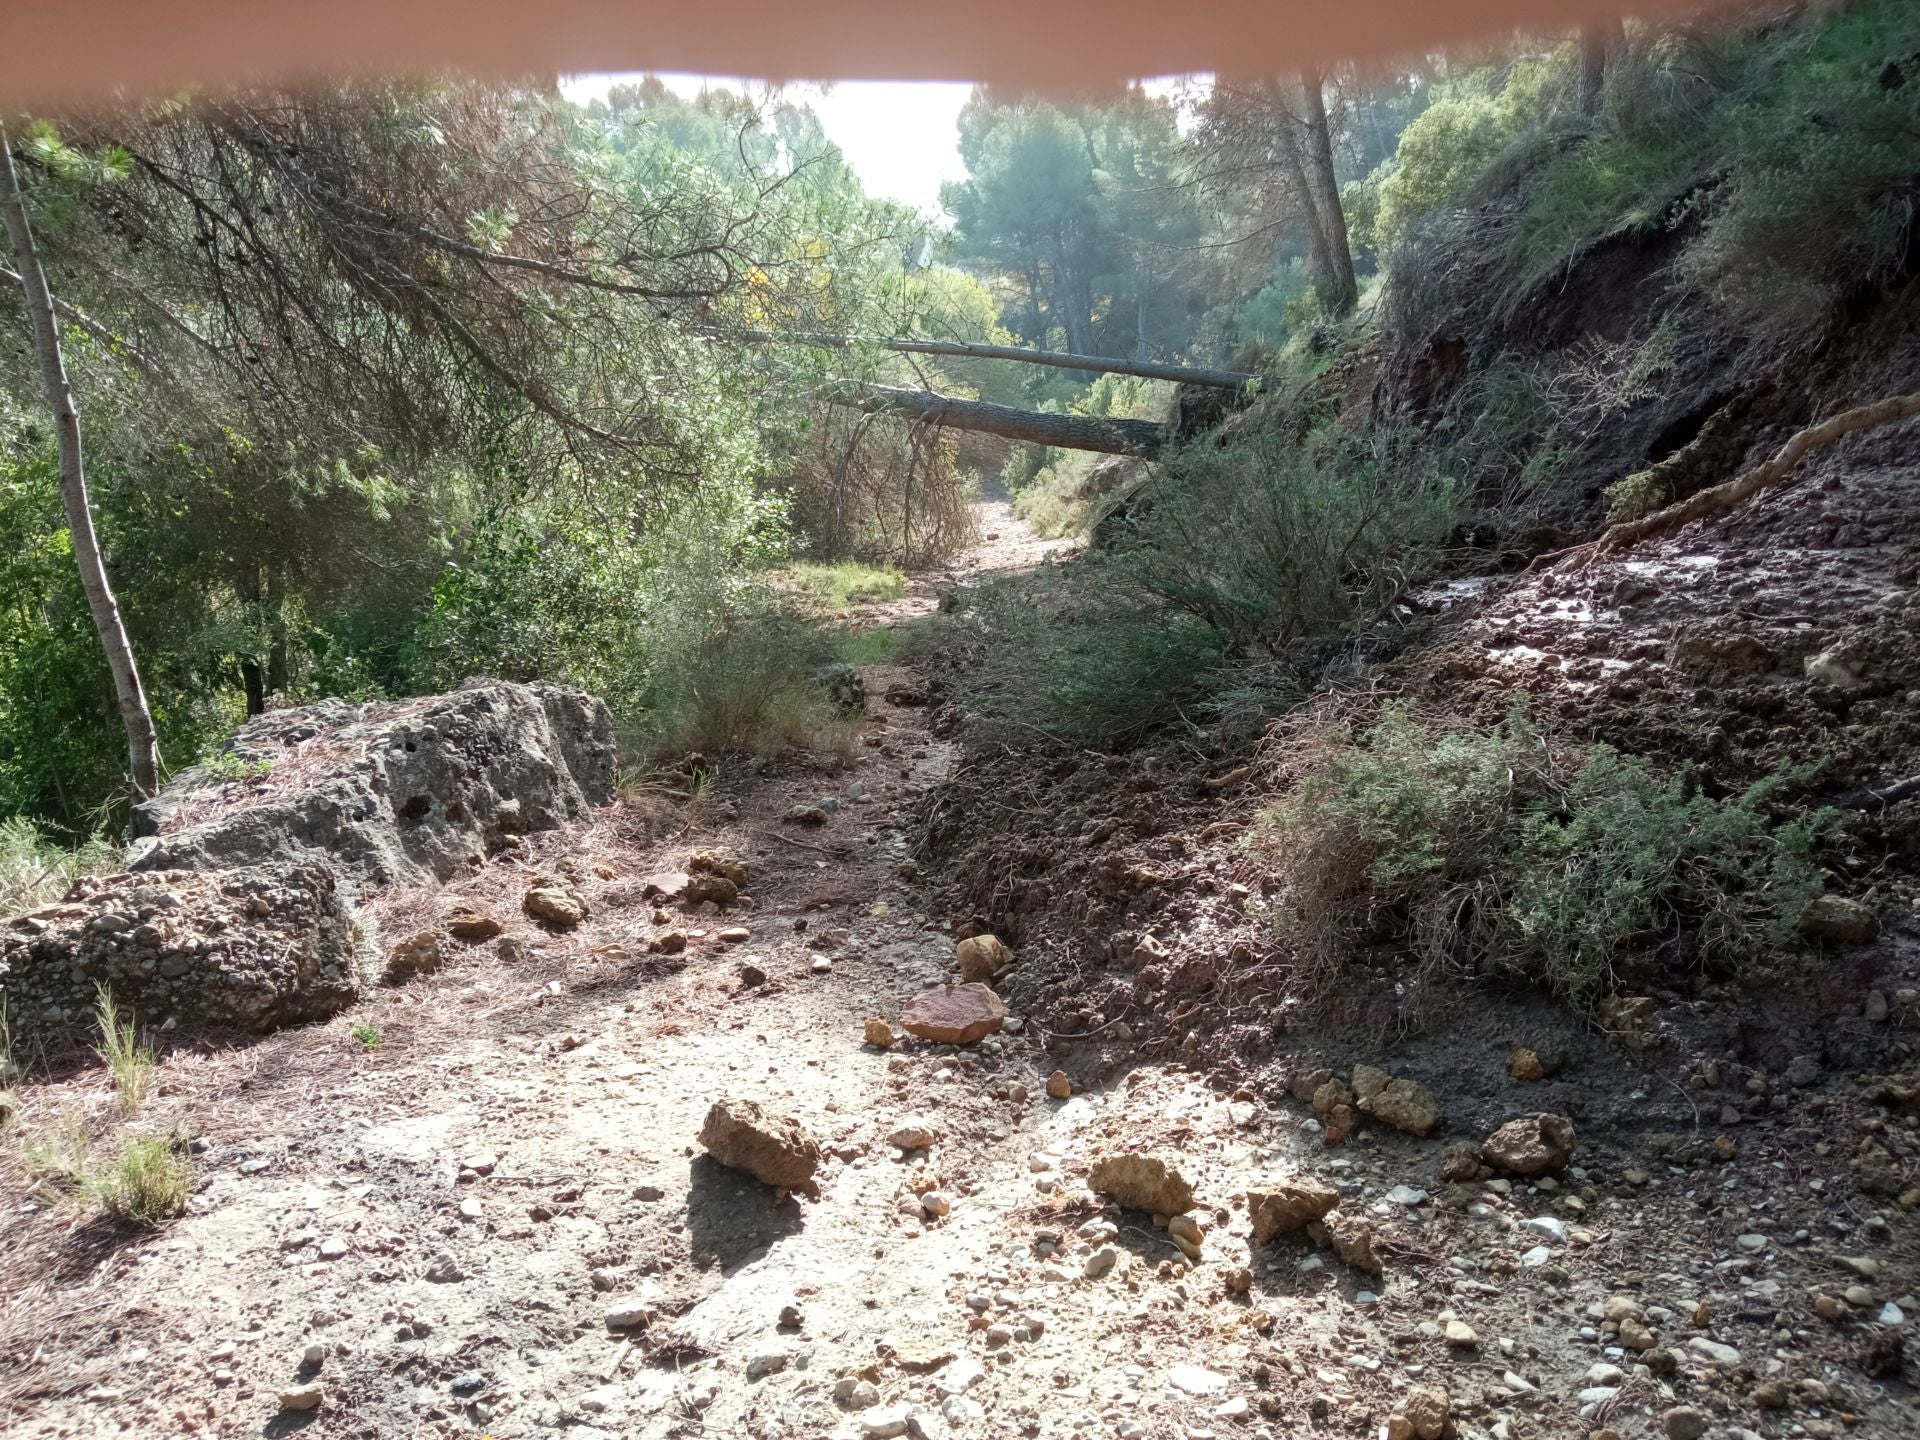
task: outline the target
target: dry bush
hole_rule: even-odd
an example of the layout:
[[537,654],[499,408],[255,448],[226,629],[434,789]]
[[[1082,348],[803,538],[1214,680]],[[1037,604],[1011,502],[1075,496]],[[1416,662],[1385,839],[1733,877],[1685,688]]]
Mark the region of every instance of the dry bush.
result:
[[972,538],[972,523],[955,440],[951,435],[890,416],[865,415],[842,408],[819,407],[782,481],[795,529],[809,553],[831,557],[851,557],[904,566],[923,565],[952,554]]

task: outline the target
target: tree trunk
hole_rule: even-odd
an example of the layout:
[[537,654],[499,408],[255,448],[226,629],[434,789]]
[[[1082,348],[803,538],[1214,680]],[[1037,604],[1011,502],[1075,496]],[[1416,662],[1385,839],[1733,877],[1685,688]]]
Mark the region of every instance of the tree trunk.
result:
[[1057,368],[1129,375],[1225,389],[1241,389],[1260,378],[1254,373],[1144,361],[1124,361],[1089,355],[953,341],[894,338],[864,341],[849,336],[808,332],[708,329],[701,332],[714,338],[756,343],[789,342],[823,348],[847,349],[866,342],[892,351],[964,359],[1005,360]]
[[127,633],[110,585],[94,528],[86,484],[78,413],[62,356],[54,304],[34,243],[4,126],[0,126],[0,213],[11,240],[46,396],[55,421],[60,487],[80,577],[111,674],[128,743],[129,770],[137,802],[154,796],[160,787],[157,736]]
[[1597,116],[1604,91],[1605,78],[1610,60],[1624,41],[1624,29],[1618,18],[1608,21],[1594,23],[1583,28],[1580,35],[1577,105],[1580,113],[1589,118]]
[[1105,419],[1024,410],[988,402],[944,396],[932,392],[842,380],[824,387],[818,394],[829,403],[857,408],[870,414],[892,414],[920,423],[997,435],[1004,438],[1057,447],[1153,458],[1167,445],[1168,430],[1152,421]]
[[1301,83],[1305,98],[1306,120],[1311,177],[1318,195],[1329,258],[1336,289],[1336,314],[1349,313],[1357,303],[1357,283],[1334,165],[1329,123],[1324,103],[1322,75],[1311,69],[1301,71]]
[[1326,228],[1321,213],[1321,203],[1309,176],[1295,128],[1298,123],[1290,114],[1282,114],[1277,133],[1282,159],[1308,228],[1309,264],[1316,288],[1325,296],[1332,296],[1338,289]]

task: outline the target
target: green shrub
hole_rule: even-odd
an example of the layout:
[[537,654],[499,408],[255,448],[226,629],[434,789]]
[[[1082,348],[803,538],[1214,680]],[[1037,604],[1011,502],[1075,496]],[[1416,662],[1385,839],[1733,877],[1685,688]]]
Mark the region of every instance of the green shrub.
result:
[[1790,943],[1799,914],[1822,887],[1809,850],[1819,822],[1771,823],[1763,807],[1787,777],[1776,774],[1730,800],[1707,797],[1686,769],[1663,781],[1646,761],[1597,746],[1571,756],[1560,754],[1529,720],[1522,704],[1493,732],[1462,731],[1424,723],[1394,706],[1367,732],[1323,737],[1293,793],[1263,817],[1252,845],[1276,867],[1275,926],[1325,975],[1353,945],[1383,941],[1406,946],[1420,967],[1489,968],[1544,982],[1563,999],[1590,1003],[1607,989],[1615,960],[1628,949],[1684,939],[1697,963],[1724,967]]
[[1920,11],[1907,0],[1873,0],[1846,9],[1809,34],[1792,36],[1763,83],[1752,83],[1722,117],[1715,136],[1725,169],[1725,181],[1701,198],[1703,234],[1683,258],[1681,274],[1739,316],[1784,328],[1823,323],[1851,294],[1893,279],[1907,262],[1920,184]]
[[640,746],[663,754],[699,752],[710,756],[736,750],[768,755],[791,749],[815,750],[844,760],[851,755],[859,722],[836,712],[814,672],[836,658],[832,635],[805,622],[770,612],[748,616],[707,638],[676,672],[673,689],[659,694]]
[[1208,625],[1228,648],[1276,650],[1306,636],[1335,634],[1373,618],[1444,540],[1454,520],[1454,483],[1433,470],[1430,451],[1410,433],[1383,432],[1363,437],[1327,422],[1299,440],[1283,425],[1267,425],[1226,447],[1201,442],[1170,457],[1135,540],[1116,562],[1136,590]]
[[106,1163],[85,1169],[80,1176],[79,1196],[83,1204],[141,1225],[153,1225],[184,1213],[190,1188],[190,1174],[185,1160],[167,1138],[148,1136],[125,1138],[117,1155]]
[[1177,714],[1182,702],[1202,694],[1225,666],[1225,650],[1221,634],[1192,617],[1168,610],[1116,575],[1111,565],[1095,561],[1068,568],[1046,567],[1035,579],[1018,585],[997,581],[976,591],[966,625],[973,635],[953,636],[954,621],[915,638],[917,647],[955,650],[973,644],[982,657],[965,678],[966,698],[983,720],[1078,743],[1111,744],[1130,738]]
[[22,1161],[57,1196],[67,1198],[90,1211],[111,1215],[140,1225],[153,1225],[183,1213],[192,1182],[187,1162],[171,1139],[155,1136],[125,1136],[111,1158],[101,1158],[83,1117],[70,1109],[49,1129],[25,1139],[21,1151]]

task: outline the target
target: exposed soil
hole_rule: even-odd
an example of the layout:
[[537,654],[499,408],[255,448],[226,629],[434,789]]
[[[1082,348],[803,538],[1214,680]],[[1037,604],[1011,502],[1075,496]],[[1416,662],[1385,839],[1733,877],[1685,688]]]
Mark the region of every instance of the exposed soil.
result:
[[[1260,940],[1231,886],[1255,880],[1233,842],[1273,771],[1207,790],[1246,757],[1173,749],[1127,758],[961,753],[920,675],[880,665],[865,673],[870,713],[853,767],[837,772],[796,761],[724,768],[691,824],[660,795],[634,794],[579,830],[542,834],[442,890],[381,896],[375,913],[391,939],[462,900],[507,922],[507,934],[332,1021],[247,1043],[181,1042],[137,1124],[199,1136],[189,1214],[151,1233],[109,1230],[32,1191],[14,1146],[4,1175],[12,1257],[0,1286],[0,1429],[13,1436],[894,1435],[1191,1437],[1375,1434],[1418,1386],[1448,1389],[1454,1434],[1496,1438],[1658,1433],[1673,1406],[1697,1406],[1710,1435],[1917,1434],[1912,1331],[1920,1258],[1912,1210],[1916,1115],[1910,1010],[1870,1003],[1920,983],[1905,932],[1829,967],[1776,1019],[1754,997],[1663,993],[1602,1031],[1530,997],[1475,991],[1442,1031],[1399,1023],[1389,974],[1367,1029],[1316,1034],[1288,1021],[1284,985],[1247,983]],[[1644,696],[1784,692],[1784,727],[1834,722],[1838,786],[1913,742],[1908,678],[1837,708],[1808,699],[1792,668],[1843,619],[1869,628],[1874,665],[1902,666],[1868,607],[1901,562],[1873,507],[1909,474],[1891,467],[1812,504],[1855,507],[1750,597],[1751,567],[1698,565],[1688,536],[1631,564],[1728,578],[1605,609],[1613,656],[1658,672],[1649,642],[1738,600],[1783,668],[1733,683],[1642,680]],[[1639,706],[1561,646],[1557,620],[1616,582],[1596,570],[1574,587],[1533,579],[1448,616],[1428,678],[1497,700],[1522,645],[1550,712],[1611,735],[1628,715],[1651,735],[1703,736],[1721,701],[1682,715]],[[1017,947],[1000,987],[1017,1022],[973,1047],[863,1044],[863,1022],[953,974],[953,939],[987,923]],[[819,1200],[784,1197],[708,1158],[694,1139],[717,1098],[752,1099],[800,1119],[826,1147]],[[1292,1175],[1329,1179],[1372,1228],[1384,1275],[1355,1271],[1301,1238],[1253,1248],[1245,1195]],[[1427,1085],[1446,1114],[1429,1139],[1363,1121],[1346,1147],[1329,1149],[1307,1098],[1325,1070],[1367,1061]],[[1087,1195],[1086,1169],[1105,1152],[1156,1147],[1192,1181],[1209,1234],[1195,1266],[1151,1219]],[[1435,1178],[1444,1145],[1548,1109],[1579,1127],[1574,1168],[1544,1181]],[[968,562],[863,615],[876,624],[927,612],[952,583],[1036,563],[1046,550],[996,504]],[[715,845],[746,858],[750,904],[724,914],[658,910],[646,880]],[[113,1103],[105,1073],[76,1060],[24,1092],[14,1135],[45,1133],[68,1109],[103,1122]],[[543,931],[519,913],[531,874],[564,872],[593,907],[576,931]],[[1786,748],[1751,725],[1727,732],[1730,779]],[[900,1153],[885,1138],[916,1115],[936,1133],[930,1148]],[[1839,548],[1861,589],[1834,592],[1820,557]],[[1539,1052],[1545,1079],[1509,1075],[1514,1044]],[[825,824],[800,829],[780,817],[831,796]],[[319,1408],[283,1411],[280,1393],[312,1379]],[[1107,1236],[1109,1220],[1118,1263],[1093,1279],[1084,1266]],[[1625,1349],[1620,1318],[1637,1316],[1656,1348]],[[902,1207],[926,1188],[947,1197],[944,1217]],[[646,1325],[610,1329],[615,1301],[647,1311]],[[845,1378],[872,1385],[874,1406],[834,1398]],[[649,949],[669,929],[689,936],[679,955]],[[1799,532],[1757,510],[1730,523]],[[1077,1093],[1048,1096],[1056,1067]]]

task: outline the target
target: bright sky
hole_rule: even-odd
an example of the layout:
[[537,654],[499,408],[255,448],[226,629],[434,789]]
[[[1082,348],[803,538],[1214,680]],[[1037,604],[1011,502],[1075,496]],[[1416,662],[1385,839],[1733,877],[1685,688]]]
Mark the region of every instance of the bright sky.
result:
[[[793,103],[811,107],[870,195],[895,200],[936,216],[941,215],[938,192],[943,181],[965,177],[957,146],[957,118],[973,87],[964,83],[848,81],[826,87],[811,83],[786,85],[783,92]],[[581,102],[604,95],[612,84],[631,77],[599,74],[564,77],[560,89],[570,99]],[[747,89],[748,81],[668,73],[660,77],[674,92],[690,98],[706,87]]]
[[[957,149],[957,118],[973,87],[965,83],[845,81],[826,86],[812,83],[787,84],[783,93],[795,103],[811,107],[870,195],[902,202],[937,218],[947,218],[939,203],[940,186],[944,181],[964,178],[965,171]],[[632,76],[585,74],[562,78],[561,92],[577,103],[604,96],[611,85]],[[735,89],[752,88],[753,81],[666,73],[660,77],[675,93],[691,98],[708,86]],[[1180,82],[1172,78],[1145,82],[1150,93],[1165,93]]]

